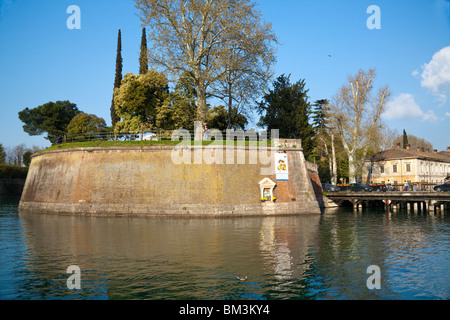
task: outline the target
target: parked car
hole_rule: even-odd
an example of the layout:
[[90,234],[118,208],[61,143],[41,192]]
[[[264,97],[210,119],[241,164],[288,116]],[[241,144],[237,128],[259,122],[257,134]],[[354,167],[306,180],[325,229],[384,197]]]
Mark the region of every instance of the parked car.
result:
[[150,141],[157,141],[158,139],[155,133],[147,133],[149,134],[144,134],[143,136],[143,140]]
[[373,190],[373,188],[365,184],[361,183],[351,183],[350,186],[350,191],[355,192],[360,192],[358,191],[367,192],[372,192]]
[[380,192],[386,192],[387,190],[387,186],[384,184],[372,184],[369,186],[373,188],[373,191]]
[[444,184],[435,186],[434,189],[435,191],[440,192],[450,192],[450,183],[446,183]]
[[338,192],[341,190],[338,187],[328,183],[322,183],[322,187],[323,191],[328,192]]

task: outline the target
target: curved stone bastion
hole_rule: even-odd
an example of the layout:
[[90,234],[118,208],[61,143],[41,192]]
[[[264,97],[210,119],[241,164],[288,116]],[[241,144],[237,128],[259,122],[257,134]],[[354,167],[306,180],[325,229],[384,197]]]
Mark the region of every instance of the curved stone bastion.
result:
[[[294,148],[282,150],[267,148],[258,150],[251,147],[236,147],[227,152],[220,147],[200,146],[175,147],[171,146],[136,147],[84,148],[65,149],[41,152],[33,156],[18,210],[41,213],[92,215],[112,215],[201,217],[205,216],[220,217],[309,214],[319,214],[320,210],[305,163],[302,150]],[[276,154],[287,155],[288,181],[277,181],[275,158]]]

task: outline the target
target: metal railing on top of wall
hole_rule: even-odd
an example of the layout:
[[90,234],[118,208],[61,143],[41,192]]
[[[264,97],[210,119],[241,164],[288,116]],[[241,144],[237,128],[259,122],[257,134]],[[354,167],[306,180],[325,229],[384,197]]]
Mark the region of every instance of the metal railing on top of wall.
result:
[[[193,140],[195,136],[194,130],[187,130],[183,129],[177,130],[163,130],[159,129],[157,130],[138,132],[96,132],[71,135],[67,135],[54,137],[56,144],[91,141],[141,141],[139,140],[156,141],[171,140],[175,137],[180,140]],[[219,130],[214,129],[203,132],[203,140],[225,140],[228,138],[234,140],[261,141],[265,139],[271,140],[272,136],[270,131],[264,131],[258,132],[251,130],[246,131],[242,130]],[[287,139],[279,139],[283,141]]]

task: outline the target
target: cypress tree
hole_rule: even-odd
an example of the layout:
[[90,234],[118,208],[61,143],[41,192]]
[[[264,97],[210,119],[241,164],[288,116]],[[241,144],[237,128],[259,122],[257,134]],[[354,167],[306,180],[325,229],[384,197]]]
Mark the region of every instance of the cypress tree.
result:
[[[123,61],[121,53],[121,31],[119,28],[118,35],[117,49],[116,64],[115,76],[114,89],[115,89],[120,87],[122,79],[122,63]],[[113,97],[111,105],[111,116],[112,126],[114,127],[116,123],[120,121],[120,117],[117,116],[114,104],[114,97]]]
[[403,131],[403,149],[406,149],[406,147],[408,143],[408,139],[405,129]]
[[140,56],[139,60],[140,64],[139,74],[145,74],[148,70],[148,59],[147,54],[148,50],[147,48],[146,29],[144,28],[142,29],[141,48]]

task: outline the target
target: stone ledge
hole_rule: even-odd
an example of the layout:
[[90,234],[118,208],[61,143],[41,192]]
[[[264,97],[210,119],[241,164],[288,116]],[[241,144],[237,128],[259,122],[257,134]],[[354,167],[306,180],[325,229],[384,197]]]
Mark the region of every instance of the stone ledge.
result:
[[209,205],[195,204],[158,206],[121,204],[112,204],[68,203],[51,203],[29,202],[20,201],[19,210],[24,212],[69,215],[96,216],[134,216],[157,217],[234,217],[257,216],[301,215],[311,215],[320,214],[320,210],[317,210],[317,206],[312,203],[301,203],[297,202],[285,203],[266,203],[242,205]]

